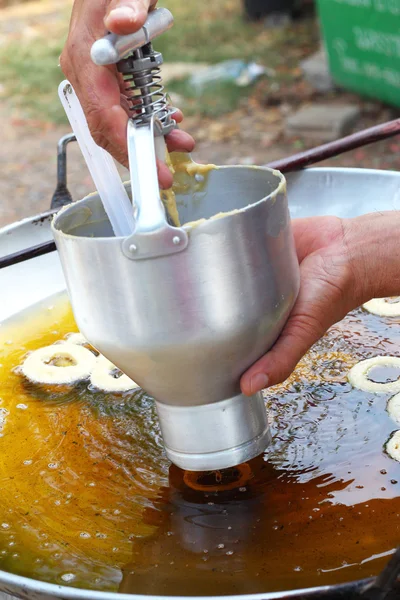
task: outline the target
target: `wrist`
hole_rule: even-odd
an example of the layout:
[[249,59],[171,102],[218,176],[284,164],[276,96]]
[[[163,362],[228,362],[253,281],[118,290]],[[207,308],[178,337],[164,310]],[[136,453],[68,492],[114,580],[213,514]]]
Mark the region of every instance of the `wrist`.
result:
[[354,292],[359,305],[373,298],[380,298],[400,295],[400,250],[399,246],[400,214],[394,211],[370,214],[355,218],[343,220],[344,241],[349,262],[353,275],[355,288]]

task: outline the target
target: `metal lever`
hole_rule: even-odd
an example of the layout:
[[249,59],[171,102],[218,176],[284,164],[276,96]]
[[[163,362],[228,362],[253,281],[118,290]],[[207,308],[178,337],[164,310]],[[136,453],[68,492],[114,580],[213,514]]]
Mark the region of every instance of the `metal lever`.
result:
[[122,242],[122,250],[129,259],[142,259],[158,257],[174,254],[183,250],[188,246],[188,234],[183,228],[173,227],[167,223],[165,210],[161,200],[158,186],[155,147],[155,126],[161,131],[162,125],[153,114],[146,123],[138,123],[131,119],[128,123],[127,139],[132,191],[137,211],[136,216],[136,224],[134,233]]
[[140,48],[152,41],[155,38],[170,29],[173,25],[173,15],[167,8],[158,8],[149,13],[147,20],[141,29],[135,33],[123,36],[119,36],[115,34],[110,34],[99,40],[94,43],[91,50],[91,57],[93,62],[100,66],[115,64],[128,56],[131,52]]

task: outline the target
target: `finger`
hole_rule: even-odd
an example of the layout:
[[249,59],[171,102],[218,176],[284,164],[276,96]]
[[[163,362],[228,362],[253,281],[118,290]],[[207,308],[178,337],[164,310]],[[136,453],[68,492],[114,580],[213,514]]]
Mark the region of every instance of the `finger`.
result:
[[171,115],[173,119],[174,119],[176,123],[181,123],[183,120],[183,114],[181,110],[177,108],[171,108]]
[[[126,137],[127,121],[127,114],[120,105],[116,105],[101,112],[91,113],[88,117],[88,123],[92,133],[92,136],[97,145],[108,151],[118,162],[127,167],[128,165],[127,141]],[[113,130],[112,135],[110,132]]]
[[178,152],[190,152],[194,149],[195,143],[193,138],[187,133],[181,130],[174,129],[167,137],[166,135],[166,140],[168,151],[171,152],[177,151]]
[[125,35],[136,32],[142,27],[146,20],[150,8],[156,4],[156,0],[111,0],[107,13],[104,20],[105,27],[110,31],[118,35]]
[[121,100],[120,102],[122,107],[128,116],[128,117],[130,116],[131,108],[130,103],[127,97],[123,94],[121,94]]
[[314,232],[318,225],[314,220],[314,225],[311,218],[299,218],[292,220],[292,229],[295,241],[297,256],[300,264],[304,259],[310,252],[310,236]]
[[172,187],[173,182],[173,178],[172,174],[167,165],[163,162],[157,159],[157,168],[159,184],[162,189],[168,189]]
[[241,380],[241,387],[242,391],[245,395],[250,396],[261,390],[285,381],[293,371],[303,356],[320,337],[324,334],[325,330],[323,324],[315,320],[311,319],[309,315],[299,314],[290,318],[280,337],[271,350],[248,371],[243,376]]
[[[343,235],[343,227],[341,219],[333,217],[313,217],[309,218],[301,218],[292,220],[292,228],[295,240],[297,255],[300,263],[308,256],[323,247],[329,246]],[[325,232],[321,237],[321,230]]]
[[89,66],[84,74],[86,85],[78,85],[77,93],[83,106],[91,133],[97,144],[110,151],[118,160],[127,153],[127,146],[126,135],[128,116],[121,105],[121,97],[118,82],[112,69],[104,67]]
[[352,307],[343,299],[349,295],[345,291],[347,284],[343,284],[343,289],[334,281],[325,280],[316,273],[316,264],[306,259],[300,269],[302,283],[298,299],[288,321],[276,343],[270,351],[250,368],[242,377],[241,382],[242,391],[246,395],[251,395],[263,389],[285,381],[293,371],[298,363],[311,346],[319,340],[332,325],[342,319]]

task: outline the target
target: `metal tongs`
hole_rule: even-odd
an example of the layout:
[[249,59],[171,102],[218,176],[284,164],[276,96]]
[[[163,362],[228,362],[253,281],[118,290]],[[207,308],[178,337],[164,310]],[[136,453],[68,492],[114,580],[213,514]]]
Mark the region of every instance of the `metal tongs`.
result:
[[379,576],[365,587],[361,592],[361,596],[363,600],[385,600],[391,592],[394,592],[396,583],[400,574],[400,547],[399,547]]

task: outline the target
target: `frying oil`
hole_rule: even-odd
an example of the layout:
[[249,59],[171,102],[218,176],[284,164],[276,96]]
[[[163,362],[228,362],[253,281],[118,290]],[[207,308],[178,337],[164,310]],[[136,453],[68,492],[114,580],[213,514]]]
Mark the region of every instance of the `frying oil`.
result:
[[[390,394],[371,394],[353,390],[345,375],[356,362],[377,355],[400,356],[400,321],[379,318],[357,310],[336,326],[312,349],[286,383],[268,391],[266,397],[274,440],[266,454],[244,465],[215,473],[186,473],[169,464],[164,454],[153,401],[143,391],[111,396],[89,389],[87,381],[71,388],[43,388],[27,383],[16,369],[28,351],[59,341],[76,328],[67,299],[62,295],[0,328],[0,569],[54,583],[99,590],[176,595],[208,595],[275,591],[350,581],[377,574],[400,541],[400,465],[384,453],[384,444],[397,426],[385,411]],[[398,373],[371,372],[371,379],[396,380]]]

